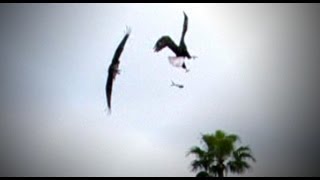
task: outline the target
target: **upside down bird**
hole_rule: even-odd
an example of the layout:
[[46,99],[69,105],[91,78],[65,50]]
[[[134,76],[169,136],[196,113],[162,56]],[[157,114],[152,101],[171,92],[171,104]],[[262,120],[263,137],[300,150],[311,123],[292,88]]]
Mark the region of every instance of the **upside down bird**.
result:
[[127,39],[128,39],[131,32],[131,29],[127,27],[127,31],[125,35],[120,43],[117,48],[113,57],[111,64],[109,65],[107,82],[106,85],[106,92],[107,102],[109,110],[109,113],[111,113],[111,99],[113,83],[117,74],[120,74],[119,66],[120,62],[119,59],[122,52],[126,43]]
[[[181,67],[187,71],[188,73],[188,70],[185,64],[184,59],[185,58],[191,59],[195,59],[197,57],[195,56],[191,56],[188,51],[184,40],[188,27],[188,17],[185,12],[183,12],[184,16],[184,20],[183,29],[181,37],[179,46],[177,46],[173,40],[167,35],[161,37],[156,43],[154,47],[154,51],[157,52],[158,52],[164,48],[167,47],[169,48],[175,53],[176,57],[170,57],[168,58],[170,63],[175,66],[180,67]],[[180,61],[183,60],[182,62]]]

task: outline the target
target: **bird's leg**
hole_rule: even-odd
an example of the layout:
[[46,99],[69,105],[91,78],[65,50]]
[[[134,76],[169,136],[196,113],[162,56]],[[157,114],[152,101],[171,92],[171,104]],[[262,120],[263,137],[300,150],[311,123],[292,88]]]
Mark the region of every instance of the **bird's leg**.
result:
[[119,65],[117,65],[113,67],[113,71],[114,69],[115,74],[120,74],[120,72]]
[[190,71],[186,66],[184,62],[182,65],[182,68],[186,70],[186,73]]

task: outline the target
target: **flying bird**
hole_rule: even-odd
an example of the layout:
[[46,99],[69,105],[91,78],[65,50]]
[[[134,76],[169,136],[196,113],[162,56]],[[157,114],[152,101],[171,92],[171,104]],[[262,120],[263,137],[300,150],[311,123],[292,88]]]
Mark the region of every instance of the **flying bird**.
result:
[[125,35],[120,43],[117,48],[114,55],[110,65],[109,65],[107,82],[106,85],[106,92],[107,102],[109,110],[109,114],[111,111],[111,99],[113,83],[115,79],[117,74],[120,74],[119,66],[120,62],[119,59],[122,52],[126,43],[127,39],[128,39],[131,32],[131,29],[127,27],[127,30]]
[[163,48],[167,47],[173,51],[175,53],[176,57],[170,57],[168,58],[170,63],[174,66],[178,67],[182,67],[184,69],[188,72],[188,70],[185,64],[184,60],[185,58],[192,59],[190,58],[194,59],[197,57],[195,56],[191,56],[188,51],[184,40],[188,27],[188,17],[185,12],[183,12],[184,16],[184,20],[182,33],[179,46],[177,46],[173,40],[167,35],[161,37],[156,43],[154,47],[154,51],[157,52],[161,51]]
[[171,86],[175,86],[181,89],[182,88],[184,88],[184,86],[180,84],[174,83],[176,82],[170,81],[172,82]]

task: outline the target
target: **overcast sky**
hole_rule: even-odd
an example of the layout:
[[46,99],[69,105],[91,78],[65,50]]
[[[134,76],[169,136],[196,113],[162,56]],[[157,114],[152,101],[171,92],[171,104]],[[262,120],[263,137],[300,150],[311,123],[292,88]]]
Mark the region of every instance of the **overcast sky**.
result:
[[[319,176],[318,168],[320,145],[319,136],[319,68],[320,50],[318,14],[320,9],[319,4],[0,4],[0,15],[1,101],[0,141],[1,145],[0,162],[2,176],[196,176],[189,170],[193,156],[186,157],[187,152],[193,145],[200,145],[201,133],[213,133],[219,129],[241,136],[241,145],[250,145],[257,161],[244,176]],[[158,53],[153,52],[154,43],[163,35],[170,35],[175,42],[179,43],[183,22],[183,10],[189,16],[189,26],[185,39],[190,54],[199,58],[185,62],[190,69],[189,73],[170,65],[167,58],[174,55],[168,48]],[[130,26],[132,31],[120,59],[121,72],[114,83],[112,98],[112,115],[107,115],[105,88],[108,67],[116,49],[125,34],[126,26]],[[171,80],[184,85],[183,90],[171,86]]]

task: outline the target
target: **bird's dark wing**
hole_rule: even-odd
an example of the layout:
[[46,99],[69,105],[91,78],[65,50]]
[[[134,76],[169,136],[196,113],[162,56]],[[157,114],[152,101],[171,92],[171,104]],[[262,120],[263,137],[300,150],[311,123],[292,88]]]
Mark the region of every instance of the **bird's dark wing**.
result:
[[112,92],[113,82],[118,72],[118,68],[119,64],[120,63],[119,58],[124,48],[126,42],[130,34],[130,30],[128,30],[128,31],[118,46],[114,55],[111,63],[108,70],[108,76],[107,80],[106,89],[107,102],[109,110],[111,110],[111,96]]
[[107,80],[106,88],[107,104],[110,111],[111,109],[111,97],[112,93],[113,81],[115,76],[114,74],[115,72],[109,70],[109,72]]
[[156,43],[154,47],[155,52],[159,52],[161,50],[166,47],[169,47],[177,56],[179,53],[179,49],[178,47],[172,40],[169,36],[162,36]]
[[127,40],[130,34],[130,30],[128,30],[128,31],[118,46],[116,50],[112,60],[112,64],[117,63],[119,62],[119,58],[123,50]]
[[184,16],[184,21],[182,33],[180,41],[180,44],[183,43],[185,35],[187,31],[188,27],[188,17],[185,12],[183,12]]

